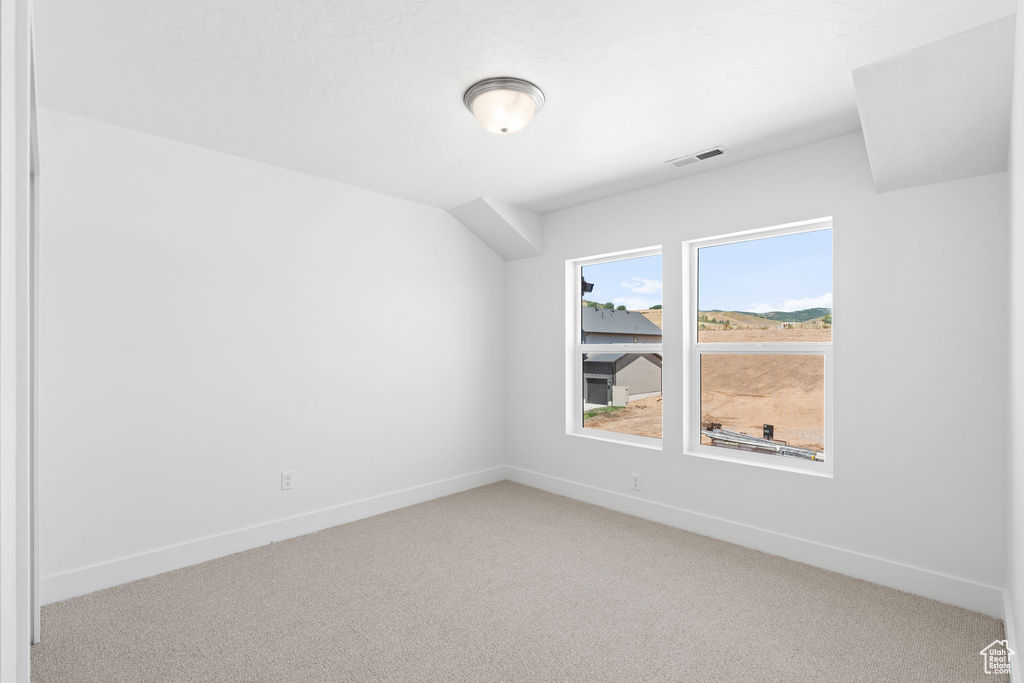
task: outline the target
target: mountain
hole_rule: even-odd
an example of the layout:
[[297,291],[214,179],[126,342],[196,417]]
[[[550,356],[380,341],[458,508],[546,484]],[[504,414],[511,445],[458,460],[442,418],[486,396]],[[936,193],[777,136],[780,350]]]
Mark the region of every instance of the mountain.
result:
[[753,316],[781,322],[803,322],[823,317],[832,313],[831,308],[812,308],[798,311],[788,312],[776,311],[764,313],[741,312],[745,315]]
[[[758,324],[759,320],[779,322],[795,322],[800,323],[820,319],[832,312],[831,308],[819,307],[790,312],[776,311],[761,313],[738,311],[724,311],[720,309],[699,310],[699,314],[712,316],[718,313],[722,323],[727,320],[731,323],[756,327],[768,327],[764,324]],[[652,315],[657,316],[656,324],[660,326],[661,310],[657,309],[653,311],[649,310],[638,311],[653,320]],[[586,300],[583,300],[582,305],[601,308],[603,304]]]

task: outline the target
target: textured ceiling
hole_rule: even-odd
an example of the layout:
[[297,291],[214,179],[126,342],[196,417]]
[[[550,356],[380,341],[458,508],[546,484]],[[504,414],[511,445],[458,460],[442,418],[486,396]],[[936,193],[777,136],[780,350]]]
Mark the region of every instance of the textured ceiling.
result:
[[[860,128],[850,70],[1015,12],[1015,0],[564,0],[362,0],[35,0],[39,101],[46,106],[444,208],[486,196],[541,213],[600,197],[845,133]],[[481,129],[460,102],[464,89],[481,78],[506,75],[530,79],[546,90],[547,104],[527,129],[511,136],[496,136]],[[728,147],[730,155],[686,168],[666,168],[662,161],[716,145]]]

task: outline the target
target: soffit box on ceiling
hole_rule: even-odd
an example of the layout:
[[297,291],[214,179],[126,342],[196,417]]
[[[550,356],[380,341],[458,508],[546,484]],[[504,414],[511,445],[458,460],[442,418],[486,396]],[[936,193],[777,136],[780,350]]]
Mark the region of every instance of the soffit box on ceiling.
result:
[[877,190],[886,191],[1005,171],[1007,167],[1014,50],[1015,16],[1009,16],[956,34],[853,71],[853,78],[872,173]]
[[490,247],[506,261],[539,256],[543,249],[541,220],[539,216],[523,209],[505,204],[494,200],[481,197],[449,210],[449,213]]
[[[1016,0],[721,0],[710,2],[591,0],[449,0],[445,2],[221,0],[34,0],[40,105],[447,209],[480,197],[495,197],[539,214],[852,132],[860,127],[850,69],[1013,13]],[[509,75],[539,84],[547,97],[543,111],[525,130],[504,137],[483,131],[463,104],[463,94],[476,80]],[[672,155],[726,144],[730,155],[677,169],[662,164]]]

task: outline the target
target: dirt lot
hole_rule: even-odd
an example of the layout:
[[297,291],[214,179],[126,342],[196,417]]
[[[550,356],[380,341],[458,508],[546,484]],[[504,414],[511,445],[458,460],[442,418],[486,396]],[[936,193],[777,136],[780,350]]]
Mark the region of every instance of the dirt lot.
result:
[[630,402],[626,408],[612,412],[602,413],[583,422],[585,427],[618,433],[661,438],[662,434],[662,406],[661,397],[650,397]]
[[[775,425],[775,438],[797,446],[822,451],[824,447],[824,369],[821,356],[795,355],[730,355],[708,354],[702,358],[702,422],[719,422],[727,429],[761,437],[764,423]],[[612,432],[662,438],[662,403],[659,397],[651,397],[631,402],[623,409],[600,414],[585,420],[585,427]]]
[[706,354],[702,357],[701,376],[702,422],[720,422],[723,428],[761,437],[763,424],[773,424],[775,438],[796,446],[820,451],[824,449],[824,366],[821,356],[795,355],[732,355]]
[[698,331],[698,342],[728,343],[763,342],[831,342],[831,329],[790,329],[738,329],[728,330]]
[[[822,357],[814,355],[773,355],[705,354],[702,361],[701,422],[719,422],[726,429],[761,437],[764,423],[775,425],[775,438],[797,446],[822,451],[824,447],[824,373]],[[612,432],[662,438],[662,406],[660,398],[653,397],[630,402],[624,409],[601,413],[584,421],[586,427]],[[831,340],[831,328],[773,328],[766,329],[746,328],[699,331],[699,341],[713,343],[744,342],[827,342]],[[661,310],[640,311],[657,324],[661,323]]]

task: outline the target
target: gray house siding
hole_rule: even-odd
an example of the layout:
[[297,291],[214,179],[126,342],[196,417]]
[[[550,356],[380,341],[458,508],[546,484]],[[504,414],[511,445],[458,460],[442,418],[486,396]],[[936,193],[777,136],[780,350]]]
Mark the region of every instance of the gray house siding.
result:
[[662,392],[662,359],[653,354],[644,354],[639,356],[633,355],[626,355],[617,362],[613,385],[627,387],[631,397],[642,394],[657,393]]
[[662,343],[662,335],[642,334],[621,334],[598,332],[584,332],[584,343],[596,344],[615,343]]

